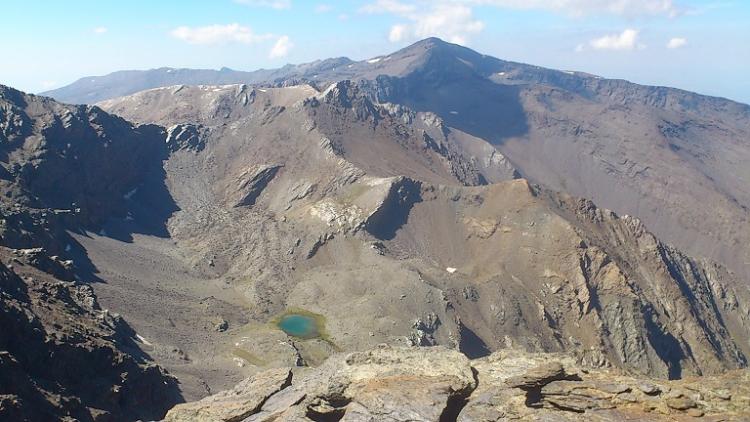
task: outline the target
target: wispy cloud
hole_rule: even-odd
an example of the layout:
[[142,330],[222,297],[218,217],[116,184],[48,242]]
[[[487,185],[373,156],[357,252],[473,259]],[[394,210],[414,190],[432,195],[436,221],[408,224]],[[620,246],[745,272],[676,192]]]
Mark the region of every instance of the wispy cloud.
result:
[[387,13],[401,15],[411,14],[417,10],[417,5],[404,3],[397,0],[376,0],[375,2],[364,5],[360,10],[361,12],[370,14]]
[[255,34],[250,27],[240,25],[236,23],[222,25],[213,25],[198,27],[179,26],[170,32],[173,37],[191,44],[200,45],[209,45],[233,43],[253,44],[275,38],[272,34]]
[[455,0],[459,2],[480,5],[486,5],[516,9],[536,9],[562,13],[573,16],[581,16],[603,14],[609,14],[629,17],[644,16],[662,16],[675,17],[684,12],[688,9],[676,4],[674,0]]
[[287,9],[291,8],[292,4],[291,0],[234,0],[236,3],[256,7],[267,7],[279,10]]
[[680,48],[686,45],[687,45],[687,39],[678,37],[674,37],[676,38],[671,38],[666,45],[667,48],[671,49],[675,49]]
[[333,7],[329,4],[317,4],[315,7],[315,12],[318,13],[325,13],[329,12],[333,10]]
[[389,32],[389,41],[397,42],[434,36],[440,37],[454,43],[465,44],[471,36],[482,31],[484,27],[484,23],[474,18],[472,9],[459,1],[435,1],[428,4],[422,3],[422,7],[417,7],[416,4],[400,2],[396,0],[378,0],[364,6],[360,9],[360,13],[374,14],[385,13],[395,15],[403,21],[392,26]]
[[92,29],[95,34],[103,34],[107,32],[109,28],[102,26]]
[[643,49],[647,46],[638,42],[639,35],[639,31],[635,29],[626,29],[620,33],[607,35],[589,41],[588,45],[581,44],[576,47],[576,51],[580,52],[590,48],[594,50],[604,50],[623,51],[639,49]]
[[289,37],[285,35],[278,38],[278,39],[274,44],[269,53],[269,57],[273,59],[276,58],[282,58],[287,56],[290,50],[294,45],[291,41]]

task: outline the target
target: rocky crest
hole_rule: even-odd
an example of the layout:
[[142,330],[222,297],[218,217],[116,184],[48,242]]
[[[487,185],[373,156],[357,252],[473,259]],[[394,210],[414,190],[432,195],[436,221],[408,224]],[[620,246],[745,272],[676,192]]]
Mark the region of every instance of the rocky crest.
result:
[[440,347],[418,348],[393,348],[384,346],[369,351],[335,355],[317,368],[304,370],[272,369],[248,378],[231,390],[214,395],[197,402],[178,405],[167,413],[166,421],[329,421],[495,421],[515,420],[596,421],[620,421],[624,420],[669,421],[703,417],[707,420],[745,420],[750,417],[750,372],[745,370],[731,372],[719,377],[665,381],[631,376],[620,372],[588,368],[568,355],[529,353],[513,349],[501,350],[485,358],[470,361],[460,353]]

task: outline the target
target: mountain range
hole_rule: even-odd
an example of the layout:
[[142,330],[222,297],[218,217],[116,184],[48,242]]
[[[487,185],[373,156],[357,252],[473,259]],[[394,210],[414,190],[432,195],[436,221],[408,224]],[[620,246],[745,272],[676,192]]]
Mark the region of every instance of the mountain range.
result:
[[[97,349],[65,334],[66,323],[31,317],[47,305],[59,321],[116,317],[118,335],[89,329],[90,342],[132,359],[126,379],[175,386],[169,389],[142,387],[152,401],[135,405],[134,387],[117,388],[118,399],[110,402],[83,392],[68,375],[39,372],[24,354],[24,343],[42,351],[50,343],[0,334],[0,347],[31,386],[18,392],[3,383],[12,376],[1,372],[0,414],[31,415],[34,399],[50,403],[46,414],[93,415],[99,411],[118,418],[163,418],[166,404],[199,399],[272,367],[314,367],[341,354],[379,346],[449,347],[477,360],[505,350],[564,353],[582,366],[666,379],[719,374],[746,367],[750,350],[750,169],[750,106],[688,92],[503,61],[432,37],[389,55],[358,62],[342,58],[255,72],[161,69],[88,78],[40,97],[0,88],[0,145],[2,149],[3,281],[36,294],[3,295],[4,327],[38,322],[57,345],[73,344],[78,366]],[[64,305],[36,286],[58,283],[61,291],[90,289],[87,309]],[[317,334],[309,338],[286,334],[278,325],[288,315],[306,316],[317,323]],[[326,396],[336,414],[355,414],[354,405]],[[103,359],[100,384],[110,386],[117,367]]]

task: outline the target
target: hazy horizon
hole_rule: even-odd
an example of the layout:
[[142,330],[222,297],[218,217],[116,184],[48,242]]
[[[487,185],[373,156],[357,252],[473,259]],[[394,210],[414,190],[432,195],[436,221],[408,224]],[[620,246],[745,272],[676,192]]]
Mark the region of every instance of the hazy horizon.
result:
[[[14,41],[7,46],[6,57],[13,57],[0,67],[0,83],[35,94],[64,86],[86,76],[99,76],[122,70],[143,70],[163,67],[217,69],[224,67],[246,71],[343,56],[358,60],[391,53],[420,39],[435,36],[501,59],[563,70],[573,70],[650,85],[669,86],[750,104],[750,81],[746,76],[750,70],[750,4],[742,2],[683,0],[557,0],[443,0],[430,2],[419,0],[321,1],[277,0],[164,1],[154,5],[144,1],[102,4],[88,0],[50,4],[38,0],[5,4],[6,23],[0,30],[1,35]],[[27,25],[29,14],[35,17],[37,25]]]

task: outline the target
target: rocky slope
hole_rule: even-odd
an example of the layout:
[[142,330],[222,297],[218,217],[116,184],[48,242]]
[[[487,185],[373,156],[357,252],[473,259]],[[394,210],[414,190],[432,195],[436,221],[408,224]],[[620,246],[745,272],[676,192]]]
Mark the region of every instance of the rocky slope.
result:
[[[247,418],[267,405],[315,420],[367,417],[385,400],[416,405],[415,418],[453,420],[473,408],[461,402],[480,391],[469,364],[446,375],[428,367],[443,349],[404,352],[403,363],[439,379],[427,398],[400,392],[401,377],[359,384],[339,353],[370,349],[380,344],[447,347],[479,360],[473,368],[507,358],[491,353],[507,349],[566,354],[582,367],[621,371],[664,380],[730,373],[746,366],[750,350],[750,287],[742,270],[745,169],[725,153],[745,154],[746,106],[672,90],[661,90],[504,62],[432,39],[380,59],[337,66],[311,84],[281,75],[271,88],[243,84],[160,87],[89,106],[70,106],[0,86],[0,205],[3,217],[0,234],[8,259],[33,248],[35,275],[20,279],[33,294],[14,294],[24,286],[2,289],[12,309],[51,309],[49,333],[61,332],[87,345],[63,360],[74,369],[90,350],[112,349],[98,364],[106,387],[89,394],[55,371],[55,387],[49,387],[12,346],[24,338],[20,329],[6,340],[20,375],[41,387],[20,392],[8,387],[9,404],[47,397],[55,414],[94,415],[99,408],[116,418],[158,417],[167,408],[147,403],[137,411],[123,386],[115,405],[99,396],[118,380],[123,368],[148,391],[153,380],[171,381],[148,363],[150,358],[176,376],[183,398],[197,401],[255,374],[259,395],[248,397],[251,407],[228,420]],[[598,386],[572,405],[566,385],[530,381],[477,398],[478,412],[510,412],[534,419],[525,406],[502,410],[503,396],[556,416],[554,407],[602,409],[612,405],[618,418],[638,410],[618,403],[622,397],[655,406],[667,414],[732,412],[730,406],[686,404],[687,393],[668,397]],[[51,277],[70,281],[55,290],[72,297],[90,285],[103,309],[122,315],[133,330],[95,325],[102,313],[95,304],[71,312],[71,301],[49,302]],[[303,384],[318,389],[339,378],[345,390],[296,407],[301,390],[289,389],[289,367],[310,375]],[[289,315],[306,317],[315,327],[313,335],[287,335],[278,324]],[[399,360],[400,351],[351,354],[373,374],[381,373],[373,359]],[[52,394],[84,400],[72,408]],[[344,371],[340,377],[304,369],[322,364],[320,371]],[[214,399],[222,403],[244,393],[241,389]],[[590,197],[624,214],[610,211],[580,197]],[[422,386],[422,377],[402,379],[407,385]],[[664,149],[664,141],[675,138],[686,143]],[[700,150],[707,154],[694,160],[683,153]],[[678,129],[688,118],[698,131]],[[43,355],[52,345],[33,343]],[[712,390],[721,378],[706,380]],[[598,384],[611,375],[590,378]],[[667,409],[667,399],[682,401]]]
[[[382,343],[455,346],[474,358],[511,345],[542,351],[569,351],[595,365],[621,367],[665,378],[714,373],[747,365],[748,285],[711,261],[691,258],[656,239],[639,220],[597,208],[594,204],[528,184],[498,151],[490,161],[480,160],[481,140],[455,128],[435,114],[373,100],[365,86],[341,81],[320,92],[308,85],[255,89],[242,85],[161,88],[102,103],[101,107],[140,123],[164,125],[171,133],[188,124],[200,129],[194,140],[176,149],[165,165],[167,183],[179,210],[169,221],[169,232],[190,263],[245,294],[250,304],[250,322],[227,347],[249,371],[302,359],[313,365],[337,349],[354,350]],[[326,341],[293,341],[293,348],[275,348],[276,333],[262,324],[295,309],[325,317]]]
[[0,258],[7,265],[0,264],[0,353],[0,419],[19,421],[64,420],[132,420],[161,418],[168,409],[181,400],[176,380],[157,366],[138,348],[133,330],[117,315],[101,308],[90,286],[57,279],[47,272],[57,272],[59,276],[72,279],[71,264],[47,255],[43,249],[17,250],[2,248]]
[[167,414],[166,421],[349,421],[503,421],[507,420],[604,421],[669,421],[690,419],[737,421],[750,419],[750,375],[747,370],[728,373],[720,377],[708,377],[671,382],[635,377],[615,371],[606,371],[588,368],[568,356],[556,354],[534,354],[508,349],[471,362],[457,352],[438,347],[405,349],[382,347],[368,351],[333,356],[318,368],[295,371],[285,368],[271,370],[254,375],[233,388],[195,402],[178,405]]
[[139,348],[136,334],[118,315],[100,307],[92,288],[79,280],[96,281],[95,268],[68,230],[95,229],[112,216],[126,216],[122,198],[149,170],[163,144],[161,130],[155,127],[137,128],[96,108],[64,106],[45,98],[30,96],[0,85],[0,148],[3,158],[0,210],[0,336],[0,420],[128,420],[161,418],[169,407],[181,400],[176,380],[160,368]]
[[[495,154],[500,154],[525,178],[553,189],[594,200],[600,206],[640,218],[661,238],[696,256],[703,256],[718,261],[746,280],[750,275],[750,232],[748,228],[750,200],[750,173],[744,164],[750,159],[750,106],[670,88],[641,86],[620,80],[610,80],[580,72],[560,71],[500,60],[432,38],[391,54],[357,62],[337,60],[282,69],[276,72],[257,71],[249,78],[232,81],[270,86],[282,86],[306,82],[322,89],[330,83],[348,79],[356,82],[378,102],[404,106],[416,111],[433,113],[444,121],[446,127],[472,137],[472,153],[478,163],[492,161]],[[192,80],[167,79],[161,85],[197,82]],[[107,86],[120,87],[116,81]]]

